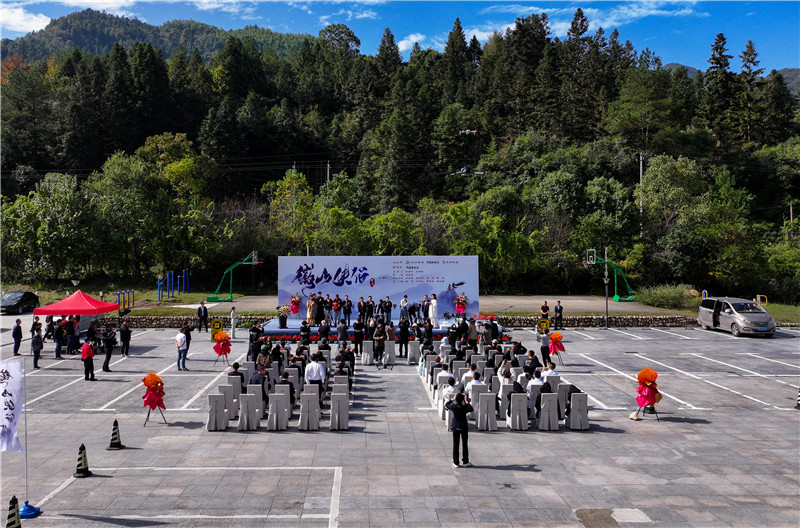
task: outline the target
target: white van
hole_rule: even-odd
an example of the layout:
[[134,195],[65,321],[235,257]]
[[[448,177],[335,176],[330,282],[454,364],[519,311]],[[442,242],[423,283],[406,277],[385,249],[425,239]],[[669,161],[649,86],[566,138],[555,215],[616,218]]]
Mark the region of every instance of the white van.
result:
[[774,334],[776,329],[776,324],[770,315],[756,302],[738,298],[714,298],[708,297],[702,301],[698,309],[698,324],[705,329],[714,328],[729,331],[736,337],[746,334],[764,335],[771,338]]

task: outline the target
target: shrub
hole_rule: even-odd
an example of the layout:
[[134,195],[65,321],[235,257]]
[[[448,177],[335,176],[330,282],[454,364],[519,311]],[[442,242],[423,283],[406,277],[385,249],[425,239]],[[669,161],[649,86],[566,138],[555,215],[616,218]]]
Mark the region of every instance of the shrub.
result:
[[637,301],[649,306],[672,309],[690,309],[699,307],[700,299],[690,293],[688,285],[657,285],[637,291],[635,295]]

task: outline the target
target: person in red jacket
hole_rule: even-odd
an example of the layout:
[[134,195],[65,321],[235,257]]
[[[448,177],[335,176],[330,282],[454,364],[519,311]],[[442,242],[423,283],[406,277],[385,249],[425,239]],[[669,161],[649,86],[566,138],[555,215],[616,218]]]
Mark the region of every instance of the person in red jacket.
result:
[[94,368],[93,361],[94,351],[91,342],[89,338],[87,338],[84,343],[81,350],[81,358],[84,363],[85,380],[96,381],[94,373]]

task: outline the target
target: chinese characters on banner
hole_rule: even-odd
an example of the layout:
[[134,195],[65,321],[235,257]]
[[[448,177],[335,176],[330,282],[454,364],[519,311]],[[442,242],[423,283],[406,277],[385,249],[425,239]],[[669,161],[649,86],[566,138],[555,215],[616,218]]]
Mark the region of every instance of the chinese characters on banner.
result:
[[395,305],[407,294],[410,304],[422,302],[424,295],[437,294],[439,315],[455,312],[456,297],[463,296],[468,300],[467,313],[478,313],[478,256],[309,256],[305,257],[279,257],[278,290],[279,304],[289,304],[291,297],[300,294],[303,304],[310,294],[320,292],[334,296],[338,293],[342,299],[346,294],[354,304],[362,297],[372,296],[374,300],[383,299],[388,295]]
[[24,450],[19,441],[17,430],[21,408],[23,404],[23,382],[21,361],[16,359],[0,362],[0,391],[2,391],[2,420],[0,424],[0,451],[20,451]]

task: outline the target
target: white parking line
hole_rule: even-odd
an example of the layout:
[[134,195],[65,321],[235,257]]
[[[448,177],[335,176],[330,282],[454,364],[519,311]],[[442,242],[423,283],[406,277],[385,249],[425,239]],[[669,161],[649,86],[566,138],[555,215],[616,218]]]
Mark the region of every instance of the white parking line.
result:
[[[637,378],[622,372],[612,367],[594,359],[584,354],[578,354],[589,360],[621,375],[638,383]],[[659,391],[662,395],[678,402],[684,405],[693,410],[709,410],[703,408],[697,407],[690,404],[660,390]]]
[[[141,388],[140,383],[136,383],[132,388],[126,391],[122,394],[116,398],[110,401],[101,407],[97,409],[81,409],[84,411],[101,410],[99,411],[105,410],[115,403],[134,391]],[[169,370],[178,363],[170,365],[156,374],[160,375]]]
[[[204,387],[180,408],[180,410],[184,410],[188,409],[191,404],[201,396],[215,383],[223,376],[227,376],[228,372],[224,371],[215,377]],[[241,360],[245,357],[247,353],[245,352],[238,357],[235,362],[243,361]]]
[[[80,381],[85,379],[80,377],[70,382],[47,393],[28,401],[25,406],[27,406],[40,400],[50,395],[60,391]],[[122,358],[115,362],[110,365],[111,366],[115,365],[121,361],[125,360],[127,358]]]
[[779,409],[783,409],[767,402],[763,401],[730,388],[702,378],[698,376],[647,357],[639,353],[639,357],[651,362],[665,367],[676,372],[719,388],[767,406]]
[[726,366],[732,368],[746,372],[750,373],[750,375],[773,380],[773,381],[796,388],[800,388],[797,386],[778,379],[755,372],[751,370],[742,368],[735,365],[730,364],[720,361],[714,359],[708,358],[700,354],[694,353],[690,355],[700,358]]
[[646,340],[651,338],[642,337],[634,334],[633,334],[619,330],[612,328],[608,328],[607,330],[627,335],[640,340]]
[[740,339],[729,334],[720,332],[720,331],[707,330],[700,328],[694,328],[693,330],[706,333],[706,335],[712,335],[722,337],[729,339]]
[[776,360],[770,358],[766,358],[756,354],[752,353],[741,353],[739,354],[745,355],[749,355],[764,360],[784,365],[799,369],[800,369],[800,366]]
[[30,376],[41,372],[46,369],[54,366],[64,362],[67,359],[63,359],[47,365],[43,367],[39,370],[32,370],[29,372],[27,372],[23,375],[27,376]]
[[572,332],[582,336],[588,338],[586,339],[594,340],[599,339],[599,338],[591,336],[587,334],[574,330],[570,331]]
[[696,339],[680,334],[656,328],[650,327],[648,329],[676,336],[682,339]]
[[[588,393],[587,394],[588,398],[598,405],[604,410],[625,410],[628,408],[620,407],[610,407],[606,405],[595,397]],[[562,376],[562,381],[565,383],[573,383],[564,378]]]

